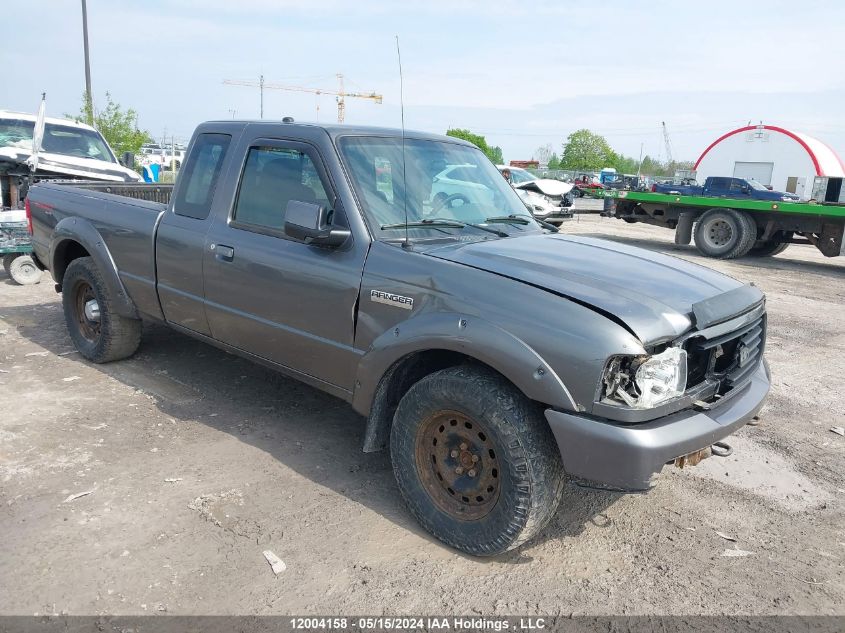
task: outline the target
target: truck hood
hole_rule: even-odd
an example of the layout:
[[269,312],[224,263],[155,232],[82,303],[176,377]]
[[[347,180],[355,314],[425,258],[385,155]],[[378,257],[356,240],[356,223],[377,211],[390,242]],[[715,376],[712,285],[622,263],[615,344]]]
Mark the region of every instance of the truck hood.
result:
[[566,183],[552,179],[537,179],[535,180],[514,185],[514,189],[520,189],[528,191],[532,191],[549,196],[561,196],[571,191],[574,185],[570,183]]
[[798,202],[801,198],[795,194],[770,190],[766,191],[756,190],[752,192],[752,198],[762,200],[775,200],[780,201],[785,197]]
[[450,245],[429,251],[427,255],[498,274],[545,290],[585,305],[624,325],[646,345],[674,338],[688,330],[693,322],[693,304],[712,298],[742,286],[740,282],[704,267],[676,258],[610,241],[578,236],[536,235],[513,238]]
[[[45,173],[60,175],[64,175],[95,180],[102,180],[118,182],[139,182],[141,178],[139,174],[119,164],[95,159],[84,158],[42,151],[39,155],[38,174]],[[0,148],[0,160],[24,163],[30,157],[31,151],[7,146]]]

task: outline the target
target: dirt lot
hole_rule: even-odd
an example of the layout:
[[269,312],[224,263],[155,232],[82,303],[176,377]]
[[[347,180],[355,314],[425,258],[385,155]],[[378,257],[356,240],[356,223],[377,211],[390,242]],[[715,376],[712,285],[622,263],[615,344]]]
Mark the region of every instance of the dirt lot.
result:
[[[628,496],[571,487],[556,517],[540,538],[517,552],[494,560],[475,560],[445,548],[422,532],[404,509],[385,454],[365,455],[360,450],[364,422],[345,403],[158,326],[147,326],[141,348],[133,359],[105,366],[90,365],[74,353],[64,326],[59,299],[46,275],[39,286],[20,288],[0,274],[0,535],[0,612],[7,614],[280,613],[645,614],[845,614],[845,459],[845,438],[828,430],[845,424],[842,401],[845,370],[845,260],[827,260],[810,247],[793,247],[774,259],[719,262],[698,257],[690,247],[674,247],[669,231],[590,216],[567,223],[567,232],[597,235],[677,255],[758,284],[768,294],[770,321],[768,352],[775,384],[759,426],[745,428],[733,439],[734,457],[708,460],[695,469],[666,469],[659,486],[647,495]],[[287,569],[276,578],[261,554],[269,548],[285,561]],[[751,552],[746,556],[723,555],[735,549]]]

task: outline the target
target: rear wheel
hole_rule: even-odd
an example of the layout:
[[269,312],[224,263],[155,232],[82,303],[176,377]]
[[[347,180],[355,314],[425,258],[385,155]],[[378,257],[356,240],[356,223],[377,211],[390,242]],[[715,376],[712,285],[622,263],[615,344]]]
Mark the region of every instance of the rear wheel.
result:
[[789,246],[789,242],[783,242],[775,240],[765,240],[767,241],[758,240],[751,249],[748,254],[751,256],[762,257],[774,256],[783,252]]
[[31,256],[27,255],[20,255],[13,258],[9,264],[8,273],[15,282],[21,285],[33,285],[39,283],[42,276],[42,272],[36,265]]
[[124,317],[116,314],[113,308],[113,301],[103,277],[91,257],[82,257],[72,261],[65,273],[62,283],[62,300],[65,318],[69,334],[77,350],[86,358],[96,363],[104,363],[129,357],[136,351],[140,342],[141,330],[141,320]]
[[700,252],[710,257],[725,259],[741,257],[748,253],[756,240],[756,226],[753,219],[745,213],[731,209],[710,209],[699,218],[696,224],[694,236],[695,243]]
[[565,476],[557,446],[540,407],[526,398],[510,383],[490,370],[471,366],[462,366],[433,373],[413,385],[400,402],[391,431],[390,445],[393,468],[400,490],[411,512],[424,528],[446,544],[473,555],[486,556],[498,554],[517,547],[535,535],[548,523],[558,507],[565,482]]

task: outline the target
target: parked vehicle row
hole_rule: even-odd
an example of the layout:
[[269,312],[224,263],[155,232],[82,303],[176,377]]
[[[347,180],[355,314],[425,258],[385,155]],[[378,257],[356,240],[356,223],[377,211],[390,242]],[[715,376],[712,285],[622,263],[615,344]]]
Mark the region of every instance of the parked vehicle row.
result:
[[[106,187],[37,183],[27,199],[36,263],[49,269],[59,289],[70,338],[83,357],[99,363],[130,357],[139,346],[142,319],[153,320],[278,370],[347,401],[365,418],[364,451],[389,449],[397,483],[411,513],[435,538],[474,555],[494,555],[517,547],[540,532],[556,512],[566,480],[623,491],[649,490],[666,463],[690,464],[709,454],[709,446],[739,429],[760,410],[771,382],[765,361],[766,305],[761,290],[692,263],[628,246],[544,229],[527,212],[523,201],[478,148],[456,138],[392,130],[283,123],[226,121],[202,124],[195,133],[169,205],[104,192]],[[132,191],[160,195],[157,185],[140,185]]]

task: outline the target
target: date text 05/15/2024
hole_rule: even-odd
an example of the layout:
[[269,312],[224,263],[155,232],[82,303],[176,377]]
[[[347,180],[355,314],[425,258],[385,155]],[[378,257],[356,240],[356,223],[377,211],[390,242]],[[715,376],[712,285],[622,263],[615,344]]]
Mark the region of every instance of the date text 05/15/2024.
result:
[[471,617],[393,617],[380,616],[351,618],[337,617],[296,617],[289,619],[292,630],[322,631],[367,630],[387,630],[408,631],[425,630],[492,631],[496,632],[510,630],[542,630],[546,627],[544,618],[493,618]]

